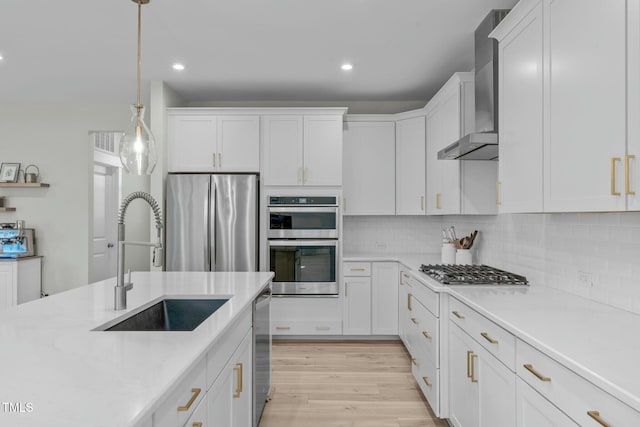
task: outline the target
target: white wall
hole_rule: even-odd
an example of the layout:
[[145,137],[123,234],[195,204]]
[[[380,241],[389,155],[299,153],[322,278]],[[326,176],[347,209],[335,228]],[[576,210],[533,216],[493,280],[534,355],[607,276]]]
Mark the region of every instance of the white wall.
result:
[[[532,286],[544,285],[556,288],[634,312],[640,313],[640,212],[620,213],[540,214],[529,214],[485,216],[407,217],[344,217],[344,243],[345,253],[365,252],[370,253],[396,252],[401,253],[426,253],[439,251],[441,238],[440,230],[446,226],[455,225],[458,236],[467,235],[477,228],[479,234],[473,249],[476,263],[483,263],[527,276]],[[578,280],[578,274],[587,273],[591,278],[585,283]],[[387,247],[380,247],[379,242]]]
[[[50,183],[51,188],[33,189],[0,189],[0,195],[7,196],[9,204],[17,208],[16,212],[0,214],[0,222],[11,222],[23,218],[28,226],[36,229],[38,254],[43,256],[43,288],[46,292],[56,293],[85,284],[89,281],[89,267],[88,263],[93,223],[92,219],[93,199],[93,148],[89,141],[89,132],[93,130],[123,130],[129,122],[129,106],[122,104],[0,104],[0,162],[20,162],[24,166],[34,163],[40,168],[42,182]],[[123,193],[144,188],[144,180],[131,180],[125,173]],[[131,211],[131,223],[136,224],[136,213]]]

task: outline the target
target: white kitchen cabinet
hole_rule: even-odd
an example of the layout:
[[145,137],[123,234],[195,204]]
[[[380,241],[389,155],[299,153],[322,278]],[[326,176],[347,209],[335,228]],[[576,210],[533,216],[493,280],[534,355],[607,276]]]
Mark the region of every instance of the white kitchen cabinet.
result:
[[371,277],[344,277],[343,304],[344,309],[343,316],[343,335],[371,335]]
[[310,335],[341,335],[343,322],[343,302],[341,298],[319,298],[297,297],[288,297],[286,298],[273,298],[271,304],[271,326],[273,335],[303,336]]
[[348,215],[395,215],[395,124],[391,121],[350,121],[348,116],[344,135],[343,164],[343,214]]
[[517,416],[516,427],[579,427],[575,422],[527,384],[521,378],[516,378],[516,400]]
[[438,152],[467,134],[474,131],[474,73],[455,73],[429,102],[426,107],[426,207],[428,215],[467,214],[491,214],[497,211],[494,194],[495,184],[497,177],[497,163],[493,161],[476,161],[438,160]]
[[409,279],[410,277],[407,272],[401,269],[400,274],[398,301],[398,334],[410,354],[411,350],[410,334],[412,330],[411,325],[410,295],[412,292],[413,285]]
[[548,5],[546,20],[549,47],[545,52],[544,62],[548,65],[545,76],[545,93],[546,135],[544,147],[545,167],[544,206],[546,212],[583,211],[616,211],[625,209],[624,167],[626,150],[626,82],[627,78],[626,31],[626,1],[580,0],[545,0]]
[[263,176],[265,185],[312,186],[342,186],[342,136],[343,130],[342,115],[334,114],[325,115],[271,115],[263,116],[262,137],[264,148],[263,156],[264,160]]
[[465,427],[478,426],[478,417],[479,407],[478,390],[473,381],[477,381],[471,372],[471,356],[475,347],[472,339],[465,334],[461,329],[450,323],[449,335],[448,339],[449,349],[449,418],[452,424],[456,427]]
[[15,260],[0,260],[0,309],[10,307],[40,298],[41,286],[41,257]]
[[371,331],[373,335],[398,335],[398,264],[395,262],[373,262],[372,266],[371,289],[372,289],[371,306]]
[[426,170],[425,144],[426,138],[426,128],[425,115],[416,117],[398,120],[396,124],[396,215],[425,215]]
[[256,115],[218,115],[202,111],[189,113],[185,112],[170,112],[168,126],[168,172],[259,172],[260,146],[260,117]]
[[[625,189],[627,201],[627,210],[640,211],[640,120],[637,119],[640,115],[640,78],[627,78],[627,84],[627,150],[626,154],[634,157],[629,157],[629,164],[630,188]],[[640,0],[627,0],[627,28],[628,32],[627,41],[627,76],[640,76]]]
[[543,131],[543,9],[541,0],[520,2],[507,16],[492,36],[499,41],[499,182],[497,187],[499,208],[500,213],[543,212]]

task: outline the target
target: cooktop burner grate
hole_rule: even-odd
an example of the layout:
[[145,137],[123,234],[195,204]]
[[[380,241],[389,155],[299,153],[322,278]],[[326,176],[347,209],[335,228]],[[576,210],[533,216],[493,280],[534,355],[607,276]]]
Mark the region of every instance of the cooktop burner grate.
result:
[[526,277],[518,275],[492,267],[484,265],[426,265],[422,264],[420,268],[421,271],[443,284],[452,285],[528,285]]

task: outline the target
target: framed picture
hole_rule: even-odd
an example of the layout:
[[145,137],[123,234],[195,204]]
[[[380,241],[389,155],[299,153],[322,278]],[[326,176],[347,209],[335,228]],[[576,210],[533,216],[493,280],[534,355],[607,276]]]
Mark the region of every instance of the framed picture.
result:
[[0,182],[13,182],[13,183],[17,182],[20,168],[20,163],[2,163],[0,167]]

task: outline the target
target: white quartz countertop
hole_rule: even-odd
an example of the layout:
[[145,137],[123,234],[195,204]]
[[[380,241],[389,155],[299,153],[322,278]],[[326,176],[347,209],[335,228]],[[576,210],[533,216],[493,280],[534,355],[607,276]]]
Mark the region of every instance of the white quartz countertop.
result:
[[420,264],[435,264],[440,262],[440,254],[344,254],[343,261],[397,261],[407,267],[415,277],[432,290],[448,294],[465,303],[510,332],[640,412],[640,340],[636,338],[640,327],[640,316],[626,311],[559,290],[542,286],[444,286],[419,271]]
[[[134,286],[128,293],[127,311],[114,312],[113,306],[115,278],[85,286],[5,310],[0,312],[0,426],[131,426],[150,417],[157,404],[188,369],[201,359],[211,345],[253,301],[272,278],[273,273],[228,273],[153,272],[132,274]],[[225,304],[192,332],[100,332],[93,329],[162,296],[190,296],[195,295],[231,297]],[[24,412],[9,411],[4,403],[21,403]]]

